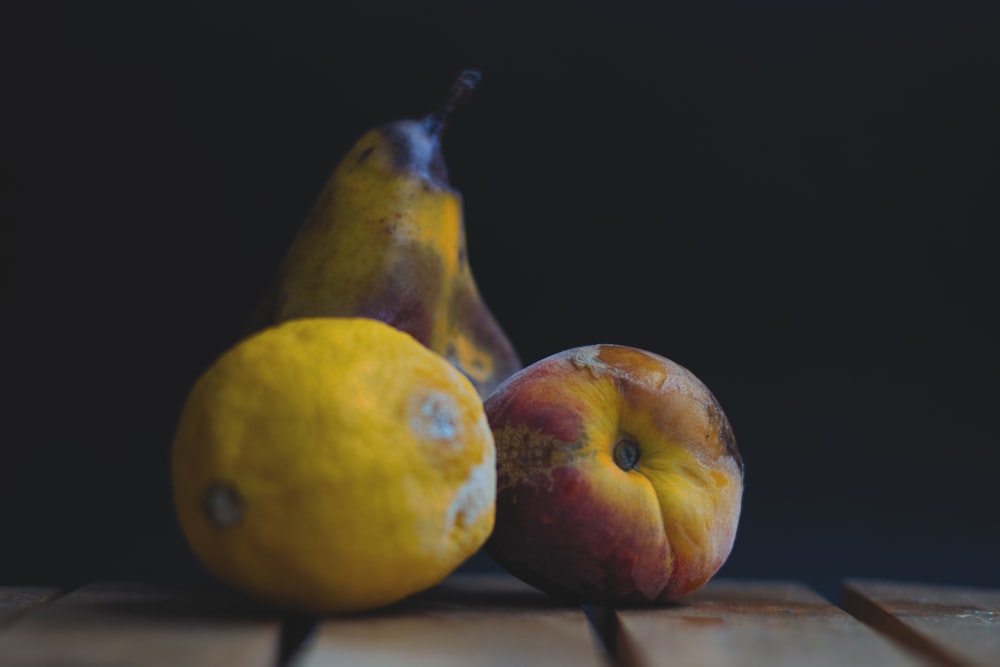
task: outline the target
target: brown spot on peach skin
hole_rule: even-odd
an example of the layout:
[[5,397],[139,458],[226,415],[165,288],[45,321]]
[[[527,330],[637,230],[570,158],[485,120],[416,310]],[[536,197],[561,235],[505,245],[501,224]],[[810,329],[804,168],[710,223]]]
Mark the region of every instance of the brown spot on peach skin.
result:
[[524,581],[559,598],[601,604],[642,604],[661,599],[672,570],[672,556],[658,518],[623,521],[620,508],[594,497],[595,493],[586,475],[576,468],[565,466],[553,469],[550,476],[536,473],[515,487],[498,491],[498,503],[505,511],[497,514],[497,522],[486,549],[497,562]]
[[732,457],[737,464],[741,473],[745,473],[743,460],[730,424],[720,405],[713,395],[709,392],[711,400],[706,407],[709,414],[710,421],[715,428],[719,439],[723,444],[728,455]]
[[691,385],[700,387],[700,382],[688,370],[665,357],[641,350],[619,345],[603,344],[577,348],[572,350],[571,361],[576,368],[589,371],[592,376],[596,378],[607,376],[614,379],[620,390],[626,387],[639,388],[652,392],[690,393]]
[[704,433],[703,442],[690,444],[708,447],[716,455],[728,455],[734,459],[742,472],[743,462],[731,426],[718,401],[708,388],[689,370],[665,357],[637,349],[613,345],[600,345],[581,349],[574,355],[573,362],[579,367],[586,367],[594,374],[608,374],[614,377],[621,397],[638,412],[654,415],[659,423],[658,430],[664,433]]
[[[584,455],[584,444],[578,441],[567,442],[532,430],[526,427],[510,427],[494,430],[494,438],[497,445],[496,450],[497,480],[498,488],[504,488],[522,482],[525,478],[542,476],[546,479],[550,479],[550,471],[555,467],[569,464]],[[590,450],[589,455],[593,457],[597,453]]]

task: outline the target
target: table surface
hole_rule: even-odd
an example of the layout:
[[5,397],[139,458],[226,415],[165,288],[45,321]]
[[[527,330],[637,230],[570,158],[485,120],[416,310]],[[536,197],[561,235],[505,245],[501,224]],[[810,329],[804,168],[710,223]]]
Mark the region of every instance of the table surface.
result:
[[67,591],[54,587],[0,587],[0,666],[217,666],[296,667],[360,666],[591,665],[623,667],[746,665],[832,665],[933,665],[995,667],[1000,664],[1000,591],[873,580],[846,580],[840,608],[803,585],[788,581],[716,580],[680,603],[654,608],[575,607],[561,604],[507,575],[455,574],[431,590],[377,612],[345,616],[318,616],[282,613],[247,600],[220,587],[170,586],[136,582],[98,582]]

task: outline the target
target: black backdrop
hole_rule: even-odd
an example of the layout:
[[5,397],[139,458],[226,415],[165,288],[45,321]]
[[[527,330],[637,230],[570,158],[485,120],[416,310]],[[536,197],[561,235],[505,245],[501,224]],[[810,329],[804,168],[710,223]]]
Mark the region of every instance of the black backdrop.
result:
[[[731,419],[748,467],[744,512],[735,549],[722,575],[800,579],[835,597],[842,576],[872,576],[1000,587],[997,405],[997,274],[992,229],[1000,213],[1000,6],[992,2],[628,2],[574,4],[315,2],[257,3],[36,3],[31,15],[8,19],[3,190],[15,223],[3,226],[4,454],[0,472],[0,580],[8,584],[126,576],[161,578],[201,576],[173,524],[167,469],[169,443],[181,403],[194,378],[234,339],[335,162],[370,125],[435,109],[459,68],[481,68],[482,88],[454,119],[444,144],[453,182],[465,195],[470,257],[481,291],[527,362],[581,343],[614,342],[651,349],[689,367],[714,390]],[[491,567],[480,555],[468,567]]]

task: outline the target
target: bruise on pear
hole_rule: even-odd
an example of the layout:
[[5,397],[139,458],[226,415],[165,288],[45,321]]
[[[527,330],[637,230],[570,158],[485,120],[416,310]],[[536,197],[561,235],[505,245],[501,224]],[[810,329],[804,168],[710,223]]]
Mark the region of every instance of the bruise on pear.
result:
[[522,367],[518,355],[479,293],[468,262],[461,194],[450,186],[441,147],[441,136],[449,111],[468,95],[478,80],[478,73],[462,72],[442,109],[420,120],[399,120],[368,131],[338,164],[289,248],[274,284],[259,307],[250,329],[254,331],[288,319],[303,317],[373,317],[401,329],[447,359],[468,377],[483,398],[490,394],[500,381]]

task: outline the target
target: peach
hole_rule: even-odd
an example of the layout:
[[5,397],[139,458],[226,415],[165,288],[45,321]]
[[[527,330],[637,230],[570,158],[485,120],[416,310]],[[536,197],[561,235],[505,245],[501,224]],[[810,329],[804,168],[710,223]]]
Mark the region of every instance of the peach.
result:
[[687,369],[659,355],[623,345],[598,345],[569,349],[538,361],[506,379],[484,402],[496,443],[498,488],[495,529],[486,546],[488,553],[513,575],[554,596],[595,604],[643,604],[674,600],[699,588],[715,574],[730,554],[739,520],[743,486],[743,463],[728,421],[713,393]]

